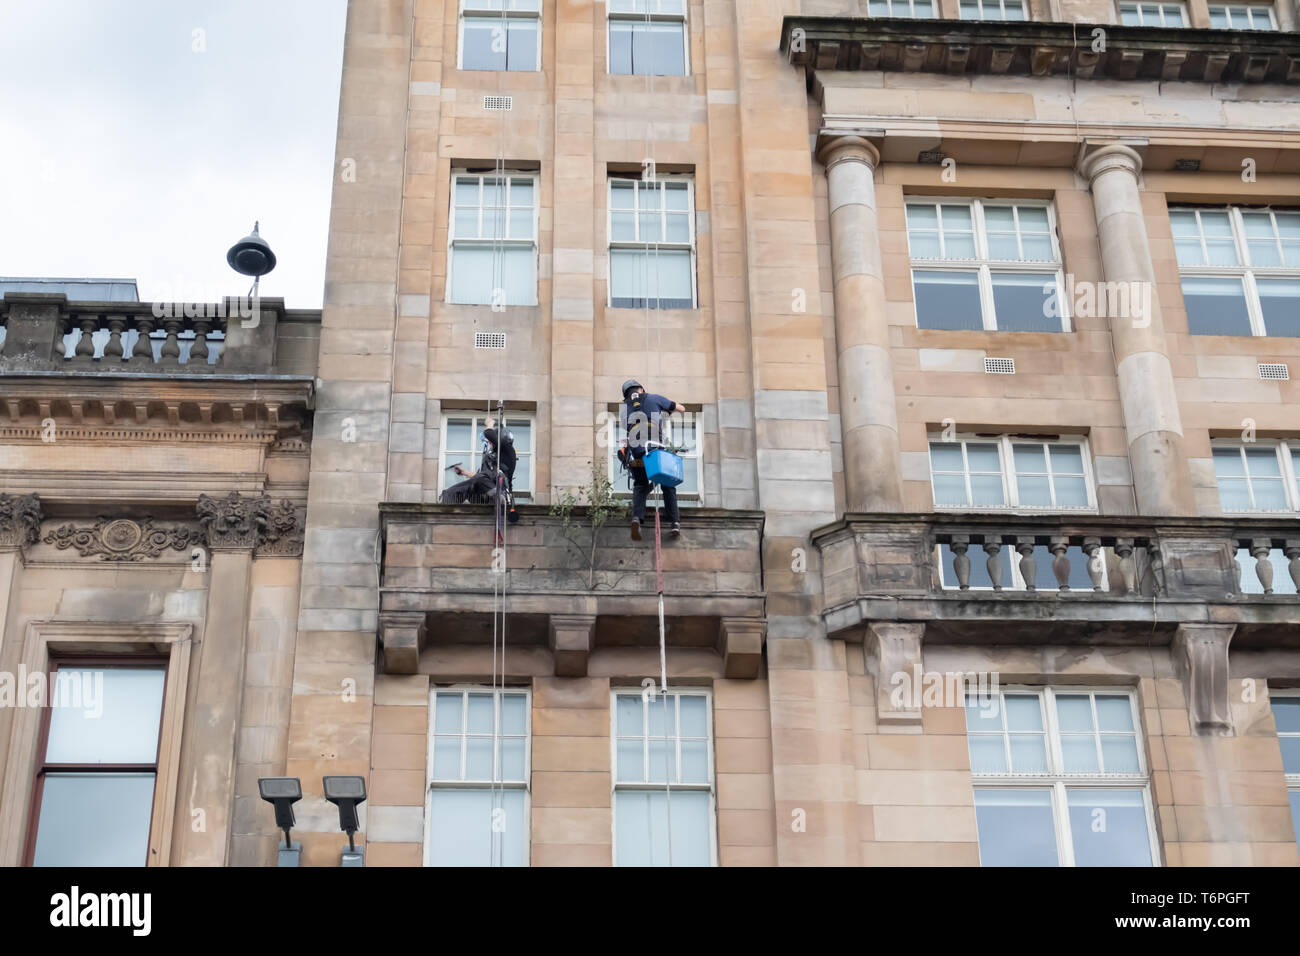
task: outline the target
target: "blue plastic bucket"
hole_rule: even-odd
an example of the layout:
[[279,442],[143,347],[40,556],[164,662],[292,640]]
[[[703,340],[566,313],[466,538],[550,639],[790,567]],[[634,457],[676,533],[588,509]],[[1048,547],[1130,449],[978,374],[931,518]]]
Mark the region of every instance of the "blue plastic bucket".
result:
[[644,460],[648,480],[652,483],[667,487],[676,487],[684,481],[683,461],[679,456],[663,449],[655,449],[645,455]]

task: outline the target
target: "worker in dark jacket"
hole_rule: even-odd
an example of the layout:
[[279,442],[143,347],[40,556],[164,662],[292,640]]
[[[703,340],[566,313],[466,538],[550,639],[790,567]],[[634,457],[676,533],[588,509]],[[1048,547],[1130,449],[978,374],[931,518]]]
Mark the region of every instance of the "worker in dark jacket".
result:
[[507,488],[511,488],[517,460],[512,434],[505,428],[498,430],[494,419],[490,417],[485,422],[481,460],[477,471],[471,475],[458,463],[452,467],[456,474],[466,479],[446,489],[441,498],[442,503],[457,504],[486,499],[492,495],[497,483],[499,449],[500,473],[506,480]]
[[[647,475],[643,460],[649,446],[660,445],[660,432],[663,414],[686,411],[685,406],[659,395],[648,393],[636,380],[628,380],[623,386],[627,426],[627,454],[625,463],[633,479],[633,511],[631,525],[632,540],[641,540],[641,525],[645,518],[646,502],[652,487]],[[680,524],[676,488],[669,486],[661,486],[673,537],[680,536]]]

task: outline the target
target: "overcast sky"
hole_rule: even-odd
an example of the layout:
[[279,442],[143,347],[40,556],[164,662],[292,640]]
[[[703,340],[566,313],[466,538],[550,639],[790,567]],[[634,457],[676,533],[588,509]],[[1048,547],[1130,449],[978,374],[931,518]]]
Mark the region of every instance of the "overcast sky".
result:
[[278,268],[262,281],[262,295],[285,297],[288,307],[319,308],[322,294],[346,0],[0,0],[0,276],[136,277],[143,300],[245,294],[251,281],[233,272],[224,261],[227,248],[250,231],[256,218],[278,257]]

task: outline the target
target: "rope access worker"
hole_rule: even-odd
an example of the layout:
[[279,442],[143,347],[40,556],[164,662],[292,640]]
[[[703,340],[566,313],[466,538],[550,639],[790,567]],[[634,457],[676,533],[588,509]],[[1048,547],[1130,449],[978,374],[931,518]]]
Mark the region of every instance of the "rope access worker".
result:
[[471,475],[458,463],[450,467],[460,476],[467,479],[448,487],[441,496],[441,503],[458,504],[479,500],[490,500],[495,493],[498,473],[498,446],[500,450],[500,473],[505,479],[507,493],[511,488],[517,461],[513,435],[508,429],[497,429],[495,419],[489,416],[485,421],[481,459],[477,471]]
[[[646,504],[652,485],[648,478],[643,459],[650,445],[660,445],[660,426],[663,413],[686,412],[685,406],[656,394],[647,393],[638,381],[630,379],[622,385],[627,423],[627,446],[619,452],[619,459],[631,474],[633,483],[633,498],[631,528],[631,539],[641,541],[641,525],[645,518]],[[669,486],[661,486],[672,536],[680,536],[680,524],[676,488]]]

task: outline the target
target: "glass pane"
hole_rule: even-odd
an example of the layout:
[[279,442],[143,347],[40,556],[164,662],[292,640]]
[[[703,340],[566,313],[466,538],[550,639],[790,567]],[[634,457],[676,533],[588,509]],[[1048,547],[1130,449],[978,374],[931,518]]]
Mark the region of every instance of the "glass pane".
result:
[[938,232],[914,232],[909,234],[909,243],[911,256],[916,259],[935,259],[943,257]]
[[1251,240],[1248,244],[1249,257],[1252,265],[1257,267],[1278,266],[1282,265],[1282,258],[1277,245],[1273,239]]
[[1095,702],[1100,730],[1115,732],[1134,732],[1130,698],[1126,695],[1096,695]]
[[[669,866],[669,845],[671,840],[671,865],[676,866],[709,866],[711,862],[711,829],[710,796],[706,791],[675,791],[670,795],[657,791],[653,792],[616,792],[614,805],[617,855],[615,864],[619,866]],[[671,829],[670,833],[669,806],[671,806]]]
[[648,712],[649,736],[654,737],[674,736],[676,734],[675,697],[671,695],[667,696],[658,695],[647,704]]
[[493,733],[493,700],[490,695],[482,694],[469,694],[468,699],[468,731],[474,733]]
[[1288,279],[1257,279],[1256,284],[1258,289],[1266,334],[1270,336],[1283,337],[1300,337],[1300,280]]
[[1142,792],[1134,790],[1112,790],[1072,789],[1067,791],[1070,826],[1076,866],[1148,866],[1152,865],[1148,832]]
[[154,773],[47,773],[44,780],[33,866],[146,866],[155,777]]
[[1000,476],[972,475],[970,479],[972,506],[981,507],[988,507],[999,506],[1005,504],[1002,482]]
[[1221,477],[1245,476],[1245,467],[1240,450],[1236,448],[1214,448],[1213,453],[1213,458],[1216,476]]
[[1022,234],[1031,232],[1036,233],[1047,233],[1049,229],[1049,222],[1046,207],[1020,206],[1018,210],[1019,221]]
[[500,766],[498,780],[517,782],[523,782],[525,778],[525,753],[526,739],[521,737],[503,737],[499,739],[500,751]]
[[1205,245],[1206,252],[1209,265],[1234,266],[1238,264],[1238,259],[1235,246],[1231,239],[1207,239]]
[[[1275,696],[1270,699],[1278,733],[1300,733],[1300,697],[1287,697]],[[1286,767],[1286,773],[1300,773],[1300,765],[1294,768]]]
[[524,809],[525,795],[521,790],[435,790],[431,791],[427,863],[432,866],[525,866],[528,858],[528,823]]
[[523,735],[526,730],[526,699],[524,695],[516,694],[503,695],[501,702],[501,733]]
[[619,739],[616,746],[617,756],[617,780],[624,782],[644,782],[645,776],[643,742],[640,738],[631,740]]
[[1000,473],[1001,469],[998,445],[993,443],[975,442],[969,442],[966,446],[967,458],[971,472]]
[[1043,730],[1040,704],[1038,696],[1018,695],[1008,695],[1004,698],[1007,715],[1007,728],[1013,731],[1039,731]]
[[951,233],[955,231],[972,232],[973,228],[972,207],[964,204],[958,205],[943,204],[942,208],[943,226],[945,233]]
[[1292,774],[1300,774],[1300,737],[1290,736],[1279,738],[1280,746],[1285,773]]
[[648,781],[662,783],[666,778],[669,782],[678,783],[676,745],[675,738],[671,737],[667,739],[651,737],[648,742]]
[[930,442],[931,467],[933,471],[952,472],[961,473],[964,469],[961,444],[957,442]]
[[626,22],[610,20],[609,25],[609,73],[617,75],[627,75],[633,73],[632,62],[632,25]]
[[1199,236],[1199,230],[1197,226],[1195,212],[1187,209],[1174,209],[1170,211],[1171,234],[1176,237]]
[[1044,235],[1024,235],[1021,240],[1022,248],[1022,258],[1026,261],[1051,261],[1056,258],[1052,247],[1050,236]]
[[934,475],[932,479],[935,506],[955,506],[967,504],[965,479],[959,475]]
[[453,737],[435,736],[433,747],[433,779],[438,780],[461,780],[461,758],[462,738],[458,736]]
[[1244,479],[1229,479],[1219,478],[1218,483],[1222,508],[1226,511],[1243,511],[1250,510],[1252,506],[1247,483]]
[[490,247],[459,245],[453,245],[452,260],[452,283],[451,302],[459,304],[491,304],[494,285],[494,250]]
[[681,735],[688,737],[698,737],[703,738],[707,736],[707,699],[701,696],[681,696],[680,704]]
[[977,330],[983,328],[981,312],[978,274],[973,272],[944,272],[913,270],[913,280],[918,328],[952,330]]
[[1281,468],[1277,453],[1273,448],[1246,448],[1245,452],[1246,466],[1248,472],[1252,478],[1271,477],[1281,477]]
[[1056,496],[1056,504],[1061,507],[1086,507],[1088,503],[1086,480],[1081,477],[1069,477],[1055,476],[1054,481]]
[[1066,474],[1083,475],[1083,464],[1081,446],[1062,444],[1048,446],[1054,474],[1059,477]]
[[1028,735],[1011,734],[1010,741],[1012,768],[1015,773],[1041,773],[1047,771],[1047,763],[1044,736],[1040,734]]
[[635,241],[636,237],[635,226],[635,215],[629,212],[612,211],[611,216],[611,239],[615,241]]
[[[1289,799],[1293,824],[1293,831],[1300,836],[1300,789],[1294,789],[1289,791]],[[1296,766],[1300,766],[1299,762]]]
[[507,69],[513,71],[534,71],[538,69],[537,58],[537,47],[539,24],[536,19],[511,19],[508,26]]
[[1067,695],[1059,694],[1055,696],[1059,730],[1065,732],[1077,731],[1088,732],[1094,730],[1093,725],[1090,698],[1086,695]]
[[974,791],[981,866],[1058,866],[1050,792],[1046,790],[1016,790],[989,789]]
[[875,17],[886,17],[890,15],[888,0],[872,0],[869,4],[869,15]]
[[662,195],[665,208],[671,211],[689,211],[689,187],[684,183],[670,183],[663,183]]
[[516,239],[533,239],[533,232],[534,218],[533,211],[530,207],[522,209],[514,209],[510,210],[509,238]]
[[1019,245],[1015,234],[990,234],[988,238],[989,258],[995,260],[1018,260],[1020,256]]
[[1200,215],[1201,225],[1204,236],[1208,239],[1212,237],[1231,237],[1232,233],[1230,217],[1227,211],[1203,211]]
[[156,760],[165,673],[161,668],[59,668],[50,702],[52,707],[46,756],[46,763],[152,763]]
[[986,205],[984,207],[984,216],[987,229],[991,231],[1008,232],[1015,232],[1015,223],[1013,207],[1009,206]]
[[1176,259],[1180,265],[1189,266],[1204,265],[1204,255],[1200,241],[1196,238],[1187,238],[1185,239],[1175,239]]
[[465,773],[465,780],[493,780],[492,747],[492,736],[466,738],[465,755],[466,768]]
[[918,229],[930,230],[938,228],[938,218],[937,207],[932,204],[906,204],[906,219],[909,230]]
[[1211,7],[1210,12],[1211,28],[1226,29],[1229,25],[1226,8],[1218,7],[1219,8]]
[[634,208],[635,196],[635,182],[627,180],[611,180],[611,208],[630,210]]
[[972,773],[1007,773],[1006,758],[1003,737],[999,735],[974,735],[969,737],[969,745],[971,768]]
[[453,230],[453,236],[457,238],[479,238],[478,211],[477,207],[470,208],[456,208]]
[[1242,282],[1240,278],[1221,278],[1183,277],[1181,284],[1191,334],[1249,336],[1252,332]]
[[617,698],[616,710],[617,714],[617,733],[621,736],[641,736],[644,732],[642,710],[643,703],[640,695],[632,694],[620,694]]
[[681,744],[681,758],[682,762],[681,783],[708,783],[707,740],[683,740]]
[[639,216],[639,223],[640,227],[639,240],[645,242],[658,242],[663,241],[662,227],[660,213],[656,212],[642,212]]
[[689,214],[683,213],[671,213],[666,216],[666,241],[671,242],[689,243],[691,239]]
[[1055,310],[1056,294],[1055,276],[1046,274],[994,273],[992,277],[995,316],[998,330],[1007,331],[1061,332],[1061,321],[1059,315],[1049,314]]
[[1075,773],[1100,772],[1096,749],[1096,740],[1093,735],[1063,734],[1060,739],[1065,771]]
[[1104,771],[1108,773],[1139,773],[1140,769],[1136,740],[1132,735],[1103,734],[1101,740]]
[[477,177],[458,177],[456,184],[455,201],[457,206],[477,207],[479,202],[479,183]]
[[500,18],[485,17],[481,18],[464,17],[461,69],[500,71],[506,69],[506,52],[505,35],[502,29]]
[[1020,505],[1034,507],[1046,507],[1052,504],[1050,484],[1047,477],[1033,477],[1017,476],[1017,483]]
[[462,707],[462,695],[458,693],[438,693],[435,699],[435,732],[441,734],[459,733],[461,729]]
[[991,695],[983,700],[973,697],[968,698],[965,705],[966,724],[968,732],[998,730],[1003,729],[1003,717],[1005,709],[1002,704],[1000,698]]
[[531,209],[534,204],[533,198],[534,186],[532,179],[514,178],[510,182],[510,204],[515,207],[523,207]]

